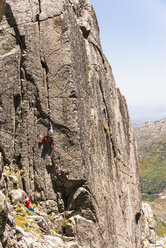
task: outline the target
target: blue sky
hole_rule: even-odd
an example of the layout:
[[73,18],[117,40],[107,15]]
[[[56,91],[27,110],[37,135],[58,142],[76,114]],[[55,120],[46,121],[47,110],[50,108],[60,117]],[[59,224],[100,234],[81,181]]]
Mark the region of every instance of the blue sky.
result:
[[109,61],[112,67],[115,80],[120,89],[122,94],[126,97],[130,113],[131,119],[135,119],[147,121],[150,120],[154,120],[166,117],[166,0],[90,0],[96,12],[100,30],[100,36],[103,50]]

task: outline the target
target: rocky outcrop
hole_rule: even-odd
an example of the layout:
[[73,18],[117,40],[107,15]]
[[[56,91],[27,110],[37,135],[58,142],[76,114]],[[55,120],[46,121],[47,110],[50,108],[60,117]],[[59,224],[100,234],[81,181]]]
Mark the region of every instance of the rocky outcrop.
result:
[[156,222],[155,222],[152,210],[149,204],[144,202],[142,203],[143,219],[143,227],[144,225],[143,231],[144,229],[142,238],[144,243],[144,247],[155,247],[156,240],[156,236],[155,232]]
[[[143,245],[144,248],[162,248],[166,247],[166,238],[164,232],[165,223],[164,223],[165,219],[165,205],[164,208],[159,203],[157,206],[155,202],[154,202],[150,204],[143,202],[142,205],[142,219],[143,231],[142,235]],[[160,234],[158,237],[157,234]],[[155,200],[158,201],[160,200]],[[163,219],[162,217],[163,215]]]
[[[0,29],[0,76],[1,80],[0,89],[0,149],[4,166],[1,183],[3,192],[12,198],[15,209],[20,200],[13,198],[10,191],[16,192],[20,188],[36,202],[42,211],[49,215],[50,227],[54,229],[54,238],[49,238],[49,243],[56,244],[56,247],[117,248],[141,248],[141,227],[140,223],[141,207],[138,172],[137,171],[137,157],[134,136],[125,100],[114,81],[111,68],[106,58],[103,54],[99,38],[99,30],[94,10],[88,0],[62,0],[58,1],[48,0],[22,1],[6,0],[6,6]],[[25,230],[20,230],[17,224],[17,229],[13,229],[13,234],[8,236],[5,241],[6,247],[11,247],[11,242],[17,242],[17,247],[22,247],[19,242],[23,243],[25,247],[36,247],[33,237],[33,246],[30,238],[35,233],[33,225],[29,229],[30,234]],[[52,124],[54,131],[54,147],[51,148],[49,140],[41,143],[41,137],[47,134],[49,124]],[[61,237],[57,237],[57,231],[66,238],[65,244]],[[40,240],[41,247],[52,247]],[[59,246],[56,240],[61,239]],[[12,175],[11,184],[9,179]]]

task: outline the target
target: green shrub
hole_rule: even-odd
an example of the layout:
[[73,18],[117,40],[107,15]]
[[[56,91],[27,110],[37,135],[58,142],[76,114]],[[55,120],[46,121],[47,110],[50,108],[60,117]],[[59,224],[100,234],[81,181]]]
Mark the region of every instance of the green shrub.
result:
[[32,211],[27,208],[26,207],[26,211],[28,215],[33,216],[34,214]]
[[158,237],[162,237],[166,236],[166,223],[162,222],[163,221],[159,221],[157,222],[156,233]]
[[143,147],[139,150],[139,155],[140,159],[139,164],[139,170],[141,185],[141,192],[147,194],[152,196],[143,196],[143,198],[151,201],[152,200],[156,198],[156,196],[154,195],[161,193],[166,187],[166,142],[163,142],[159,141],[161,142],[152,143],[151,145]]
[[17,206],[20,207],[24,207],[24,204],[18,203]]
[[19,207],[17,207],[16,209],[16,213],[17,212],[24,214],[25,213],[23,208]]
[[142,195],[142,200],[148,202],[153,202],[158,196],[154,194],[144,194],[146,195]]

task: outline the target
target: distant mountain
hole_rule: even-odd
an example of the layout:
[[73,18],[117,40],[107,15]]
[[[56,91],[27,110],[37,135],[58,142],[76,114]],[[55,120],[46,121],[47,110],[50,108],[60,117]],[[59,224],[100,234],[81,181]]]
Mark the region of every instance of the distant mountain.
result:
[[141,182],[141,188],[143,195],[143,199],[154,199],[166,189],[166,118],[160,120],[152,122],[148,122],[140,126],[134,128],[136,136],[138,146],[139,160],[139,171]]
[[132,120],[132,125],[135,127],[142,125],[146,122],[144,121],[136,120]]
[[166,105],[153,105],[147,104],[149,105],[130,105],[128,106],[129,110],[130,117],[132,121],[133,126],[139,126],[145,123],[146,122],[154,122],[155,120],[159,120],[163,118],[166,118]]
[[163,119],[151,122],[147,122],[140,126],[134,127],[137,140],[138,147],[141,148],[146,145],[149,145],[154,142],[162,141],[166,141],[166,118]]

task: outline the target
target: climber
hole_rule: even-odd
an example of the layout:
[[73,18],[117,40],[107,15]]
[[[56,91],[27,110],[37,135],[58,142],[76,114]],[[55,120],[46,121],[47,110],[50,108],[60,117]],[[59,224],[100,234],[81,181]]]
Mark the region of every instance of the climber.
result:
[[30,205],[31,199],[30,197],[28,201],[25,201],[25,204],[28,209],[34,212],[35,211]]
[[51,144],[51,147],[53,147],[53,129],[51,124],[50,123],[48,134],[47,136],[43,136],[41,140],[42,143],[45,139],[49,139]]

